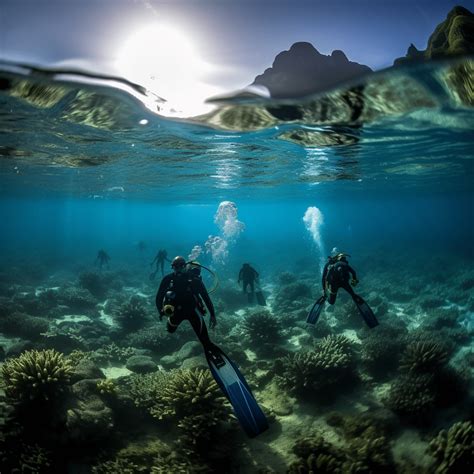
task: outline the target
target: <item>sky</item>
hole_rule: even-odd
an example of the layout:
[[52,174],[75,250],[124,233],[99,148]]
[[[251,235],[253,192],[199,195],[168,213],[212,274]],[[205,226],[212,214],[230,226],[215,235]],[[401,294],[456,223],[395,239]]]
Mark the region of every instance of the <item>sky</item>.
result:
[[167,0],[0,0],[0,59],[54,66],[78,64],[95,72],[119,74],[153,89],[162,96],[189,89],[189,84],[201,83],[203,95],[241,88],[253,82],[254,77],[271,66],[276,55],[298,41],[310,41],[322,54],[329,54],[336,49],[343,50],[349,59],[377,70],[392,65],[394,59],[404,55],[411,42],[423,50],[431,33],[457,2],[448,0],[291,0]]

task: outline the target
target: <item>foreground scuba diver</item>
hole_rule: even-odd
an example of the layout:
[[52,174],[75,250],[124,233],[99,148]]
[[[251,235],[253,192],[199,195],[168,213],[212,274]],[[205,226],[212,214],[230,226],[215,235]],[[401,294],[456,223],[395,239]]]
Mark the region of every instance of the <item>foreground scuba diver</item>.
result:
[[255,296],[259,305],[265,306],[266,302],[258,282],[259,275],[257,271],[248,263],[244,263],[242,267],[239,272],[238,279],[238,285],[242,280],[242,288],[243,292],[247,294],[248,303],[253,303],[254,297]]
[[204,319],[206,305],[210,315],[210,328],[216,327],[215,309],[197,269],[206,268],[194,262],[190,262],[190,270],[186,268],[187,263],[183,257],[177,255],[172,262],[173,273],[166,275],[162,280],[156,296],[156,306],[160,314],[160,320],[167,315],[167,330],[171,333],[175,332],[183,320],[188,320],[202,344],[209,367],[213,376],[233,407],[236,416],[249,437],[256,436],[268,428],[267,421],[244,378],[236,366],[225,354],[221,349],[211,342]]
[[309,313],[306,321],[311,324],[316,324],[326,300],[332,305],[336,301],[338,289],[342,288],[350,294],[358,309],[369,328],[373,328],[379,324],[372,310],[363,299],[353,291],[352,286],[356,286],[358,282],[355,270],[348,264],[347,258],[349,255],[339,252],[336,256],[328,256],[328,260],[324,267],[322,277],[323,295],[318,299]]

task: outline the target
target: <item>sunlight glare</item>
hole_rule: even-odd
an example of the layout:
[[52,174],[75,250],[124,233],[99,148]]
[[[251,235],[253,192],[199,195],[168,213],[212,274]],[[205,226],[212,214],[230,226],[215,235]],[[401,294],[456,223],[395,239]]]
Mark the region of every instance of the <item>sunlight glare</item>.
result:
[[118,73],[126,78],[143,86],[167,100],[171,114],[178,116],[191,116],[208,111],[210,107],[203,104],[204,100],[215,93],[217,89],[203,82],[211,69],[210,65],[203,61],[190,37],[173,27],[161,24],[152,24],[132,34],[118,52],[116,66]]

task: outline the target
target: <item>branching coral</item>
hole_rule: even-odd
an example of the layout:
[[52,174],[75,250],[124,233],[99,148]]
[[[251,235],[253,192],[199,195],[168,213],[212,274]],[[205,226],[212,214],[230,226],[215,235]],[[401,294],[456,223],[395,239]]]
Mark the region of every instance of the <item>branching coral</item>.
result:
[[115,316],[117,321],[123,330],[130,331],[136,330],[143,326],[146,321],[146,310],[141,301],[140,297],[133,296],[128,303],[123,304],[115,313]]
[[318,344],[313,351],[297,353],[280,360],[282,375],[277,378],[279,384],[300,395],[310,395],[315,393],[319,396],[332,397],[335,388],[339,389],[341,384],[354,381],[355,375],[354,359],[350,342],[346,337],[332,335],[325,338]]
[[24,352],[19,357],[9,360],[3,365],[2,370],[3,375],[6,385],[6,393],[11,397],[17,400],[32,400],[43,399],[47,400],[61,393],[68,385],[70,376],[72,372],[72,365],[69,361],[65,360],[62,354],[54,350],[49,349],[40,351],[34,350]]
[[246,317],[243,323],[243,328],[248,336],[253,349],[263,352],[270,352],[274,347],[282,338],[282,326],[279,320],[267,311],[258,311],[260,312],[252,313]]
[[109,361],[124,362],[131,356],[135,355],[135,350],[131,347],[118,347],[115,343],[111,343],[111,344],[104,346],[96,352],[96,355],[92,358],[103,358]]
[[103,395],[115,395],[117,391],[117,388],[115,382],[111,379],[104,379],[97,382],[97,390],[98,388],[100,394]]
[[402,356],[401,361],[400,368],[408,372],[415,373],[424,373],[436,371],[446,363],[447,359],[447,354],[443,347],[435,342],[424,341],[422,342],[413,342],[407,346]]
[[430,442],[430,449],[437,461],[436,474],[446,474],[469,473],[473,472],[474,464],[474,433],[472,421],[454,423],[448,431],[443,430]]
[[415,422],[423,422],[430,416],[435,405],[435,393],[433,389],[433,377],[428,374],[422,375],[405,375],[398,378],[393,382],[385,402],[389,408],[401,416],[409,419]]
[[148,409],[152,408],[160,398],[162,392],[172,376],[173,376],[174,372],[156,371],[156,372],[140,375],[133,375],[127,379],[128,390],[133,401],[136,406],[141,408]]

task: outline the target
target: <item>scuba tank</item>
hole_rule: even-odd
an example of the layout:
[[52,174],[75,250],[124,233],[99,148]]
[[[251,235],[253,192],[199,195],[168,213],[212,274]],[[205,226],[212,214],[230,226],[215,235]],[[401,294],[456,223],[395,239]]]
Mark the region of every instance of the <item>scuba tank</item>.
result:
[[174,315],[175,309],[175,301],[176,295],[174,291],[170,290],[166,292],[163,302],[163,308],[164,314],[168,317],[170,317]]

